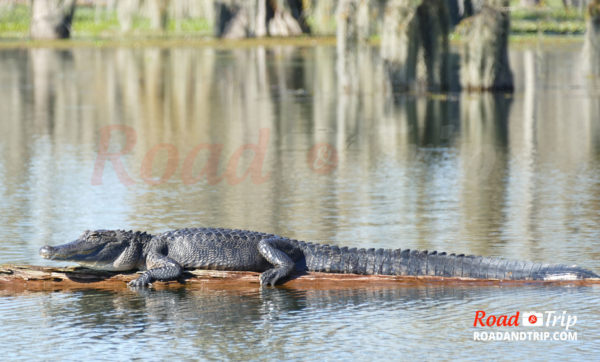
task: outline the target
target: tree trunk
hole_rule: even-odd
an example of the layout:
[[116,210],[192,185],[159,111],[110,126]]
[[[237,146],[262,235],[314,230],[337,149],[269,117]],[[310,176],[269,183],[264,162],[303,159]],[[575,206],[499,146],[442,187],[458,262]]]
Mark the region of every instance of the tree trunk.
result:
[[168,13],[167,11],[169,6],[170,0],[147,0],[147,8],[148,14],[150,21],[150,25],[151,29],[164,31],[166,28],[168,17]]
[[31,9],[31,17],[30,34],[33,39],[60,39],[69,38],[71,34],[71,23],[75,10],[76,0],[32,0]]
[[420,32],[422,40],[427,77],[427,88],[432,91],[442,91],[448,89],[449,61],[449,44],[448,37],[450,30],[449,18],[446,0],[424,0],[417,10],[420,20]]
[[540,4],[540,0],[521,0],[520,3],[521,6],[528,7],[532,7],[537,6]]
[[310,29],[312,34],[319,35],[333,35],[336,30],[335,22],[336,6],[336,1],[332,0],[312,0],[308,2],[309,6],[305,10],[306,17],[311,19]]
[[359,43],[363,44],[369,41],[369,0],[341,0],[336,11],[336,22],[337,24],[336,37],[338,48],[354,50]]
[[585,37],[584,50],[584,59],[587,69],[587,73],[597,79],[600,77],[600,0],[594,0],[589,3],[587,14],[587,29]]
[[381,52],[391,84],[392,91],[404,91],[414,87],[417,77],[417,58],[420,45],[419,26],[416,11],[418,0],[411,1],[408,6],[397,0],[391,0],[388,4],[384,15],[381,39]]
[[337,60],[336,69],[338,77],[338,83],[341,89],[347,91],[358,89],[358,78],[359,72],[358,65],[359,49],[366,45],[369,39],[369,0],[341,0],[338,4],[336,15],[337,28],[336,33],[336,50]]
[[257,24],[259,20],[257,14],[259,11],[259,3],[263,0],[217,0],[215,3],[216,20],[215,25],[215,35],[224,38],[245,38],[259,36],[257,33]]
[[393,91],[417,90],[422,89],[437,91],[449,89],[449,56],[448,47],[449,17],[445,0],[390,0],[388,4],[384,15],[381,46],[382,54],[391,83]]
[[465,38],[461,51],[461,62],[460,73],[461,86],[465,89],[479,91],[512,91],[514,87],[508,56],[508,38],[510,29],[510,15],[508,9],[508,0],[498,0],[493,3],[497,6],[485,5],[479,13],[461,22],[458,31]]
[[133,23],[133,16],[139,11],[140,0],[119,0],[116,4],[117,15],[120,25],[122,31],[126,32],[131,30]]
[[473,15],[473,6],[471,0],[448,0],[448,10],[450,18],[451,25],[454,26],[458,24],[461,20],[472,15]]
[[303,11],[302,0],[272,0],[268,2],[267,22],[268,24],[268,32],[270,36],[297,36],[309,31],[305,21]]
[[228,38],[241,38],[262,36],[266,35],[273,36],[296,36],[309,31],[304,18],[302,0],[219,0],[215,2],[216,21],[215,26],[215,35],[219,37]]

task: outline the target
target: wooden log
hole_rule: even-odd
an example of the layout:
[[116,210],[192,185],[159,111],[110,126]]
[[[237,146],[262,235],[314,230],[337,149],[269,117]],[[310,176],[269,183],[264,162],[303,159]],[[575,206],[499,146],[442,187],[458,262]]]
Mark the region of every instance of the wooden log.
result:
[[[17,293],[31,291],[77,290],[88,289],[122,290],[128,288],[126,283],[138,277],[139,273],[119,273],[98,271],[80,267],[57,268],[25,265],[0,265],[0,290],[4,293]],[[281,285],[280,287],[305,290],[323,289],[386,288],[429,286],[433,285],[456,286],[507,286],[538,285],[600,285],[600,279],[593,279],[570,281],[509,281],[462,278],[452,278],[428,276],[400,276],[321,273],[313,272],[295,276]],[[259,288],[259,273],[254,272],[203,270],[186,271],[185,276],[178,281],[156,282],[152,284],[152,288],[159,289],[179,288],[183,287],[222,290],[233,289],[238,290]]]

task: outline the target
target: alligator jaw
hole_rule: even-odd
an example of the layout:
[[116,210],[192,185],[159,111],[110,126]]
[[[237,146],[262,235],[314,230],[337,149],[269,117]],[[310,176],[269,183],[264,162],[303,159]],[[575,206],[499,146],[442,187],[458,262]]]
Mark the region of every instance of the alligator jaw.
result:
[[86,258],[94,253],[98,248],[87,251],[81,250],[77,250],[73,248],[68,248],[69,244],[56,247],[49,246],[47,245],[42,247],[39,252],[42,257],[46,259],[55,260],[59,260],[79,262],[83,262]]
[[113,263],[91,260],[87,260],[86,256],[92,255],[96,250],[92,249],[89,253],[85,254],[69,249],[61,249],[65,246],[54,247],[47,245],[39,249],[40,256],[46,259],[55,260],[75,262],[84,267],[92,269],[110,271],[118,270],[111,264]]
[[41,248],[40,248],[39,252],[40,256],[41,256],[46,259],[53,259],[53,258],[55,254],[55,248],[51,247],[53,246],[46,245]]
[[60,260],[78,262],[84,262],[96,253],[100,248],[100,246],[87,243],[84,240],[78,239],[74,241],[66,244],[55,246],[46,245],[39,249],[39,253],[43,258],[53,260]]
[[141,252],[141,244],[140,239],[150,239],[151,235],[136,232],[120,230],[101,230],[91,231],[87,230],[77,239],[68,243],[56,246],[51,246],[47,245],[40,248],[39,253],[41,257],[52,260],[74,262],[86,267],[93,269],[112,271],[119,271],[132,270],[137,268],[140,262]]

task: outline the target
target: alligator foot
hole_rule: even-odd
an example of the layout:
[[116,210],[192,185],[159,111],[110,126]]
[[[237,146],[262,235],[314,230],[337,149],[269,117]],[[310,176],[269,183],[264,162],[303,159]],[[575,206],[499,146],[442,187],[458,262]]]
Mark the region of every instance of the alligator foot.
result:
[[274,286],[277,282],[291,273],[295,265],[291,258],[286,253],[281,250],[285,248],[290,248],[289,241],[285,239],[281,239],[280,237],[271,237],[273,238],[262,239],[258,244],[258,249],[261,255],[270,263],[275,267],[267,270],[260,275],[261,286],[267,286],[269,285]]
[[138,289],[139,288],[143,288],[151,286],[150,279],[146,273],[144,273],[144,274],[136,279],[133,280],[129,282],[128,283],[127,285],[132,288]]
[[280,268],[273,268],[263,272],[260,276],[260,282],[261,286],[273,286],[279,281],[288,275],[290,273],[286,269]]

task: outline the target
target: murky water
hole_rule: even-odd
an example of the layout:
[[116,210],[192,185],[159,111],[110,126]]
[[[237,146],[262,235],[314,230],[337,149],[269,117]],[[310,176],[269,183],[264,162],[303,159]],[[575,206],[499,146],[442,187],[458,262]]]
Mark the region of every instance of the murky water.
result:
[[[514,50],[510,53],[518,88],[514,96],[457,94],[422,97],[412,95],[390,96],[376,50],[360,55],[355,76],[358,91],[337,82],[334,47],[278,47],[223,50],[204,48],[33,49],[0,51],[0,263],[51,264],[37,256],[39,246],[74,240],[84,229],[121,228],[157,232],[179,227],[216,226],[252,229],[296,238],[357,247],[413,248],[500,256],[544,262],[575,263],[600,272],[600,81],[581,72],[579,44]],[[201,290],[149,291],[145,293],[93,291],[11,294],[0,290],[1,351],[11,359],[163,359],[168,358],[261,359],[322,359],[481,358],[485,352],[508,359],[537,356],[553,358],[592,357],[600,348],[599,287],[455,287],[433,286],[416,288],[337,290]],[[569,332],[577,332],[577,341],[474,341],[474,332],[520,331],[565,332],[565,327],[472,327],[476,310],[498,315],[552,310],[578,316]]]

